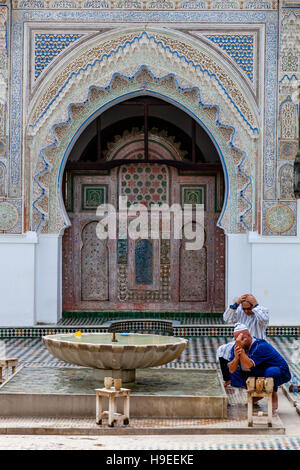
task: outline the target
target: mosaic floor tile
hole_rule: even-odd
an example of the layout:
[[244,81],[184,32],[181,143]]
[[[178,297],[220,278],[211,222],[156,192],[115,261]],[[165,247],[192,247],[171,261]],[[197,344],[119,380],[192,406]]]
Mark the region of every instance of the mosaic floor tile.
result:
[[[200,420],[170,420],[132,419],[130,423],[131,427],[149,432],[153,429],[169,431],[173,429],[209,429],[222,430],[230,433],[232,429],[247,429],[247,392],[243,390],[230,387],[226,389],[228,400],[228,419]],[[270,450],[291,449],[300,450],[300,436],[291,437],[277,436],[269,437],[263,436],[259,437],[247,436],[247,441],[240,435],[225,441],[214,441],[215,435],[209,442],[205,443],[202,438],[190,447],[174,445],[173,449],[187,449],[185,448],[228,450],[235,449],[248,450],[263,449]],[[215,355],[218,346],[231,340],[231,337],[221,336],[213,337],[191,337],[187,348],[177,360],[161,367],[191,369],[195,368],[206,369],[218,369]],[[41,338],[7,338],[0,341],[0,356],[13,356],[19,358],[19,366],[26,365],[64,367],[65,363],[51,356],[43,345]],[[0,450],[1,448],[1,434],[4,428],[29,428],[88,429],[99,429],[92,419],[79,419],[75,420],[50,418],[45,419],[37,418],[0,418]],[[295,349],[295,338],[288,336],[269,337],[269,341],[289,362],[291,373],[296,373],[300,378],[300,363],[292,363],[290,360]],[[256,423],[264,429],[266,418],[262,417],[255,417]],[[260,402],[260,410],[266,414],[267,408],[267,403],[265,399]],[[278,428],[282,427],[281,418],[275,417],[274,422]],[[289,384],[283,386],[287,390]],[[136,447],[138,450],[146,447]],[[156,443],[154,448],[159,449]]]
[[152,450],[156,451],[163,450],[187,450],[191,451],[206,450],[300,450],[300,440],[299,436],[241,436],[216,435],[212,436],[186,435],[174,436],[170,435],[160,436],[87,436],[31,436],[15,436],[11,435],[5,436],[0,436],[0,449],[3,450],[59,450],[113,450]]
[[[120,427],[127,430],[134,429],[148,429],[152,428],[159,429],[178,429],[203,428],[224,429],[239,428],[237,429],[247,428],[247,407],[245,406],[245,397],[237,392],[235,402],[232,406],[228,407],[227,418],[221,419],[209,419],[205,418],[199,419],[159,418],[152,419],[150,418],[131,418],[129,425],[125,427]],[[47,429],[51,428],[64,429],[87,429],[92,430],[107,429],[107,421],[103,419],[103,424],[100,426],[96,424],[94,418],[63,418],[19,417],[0,417],[0,435],[1,429],[10,428],[33,428],[37,427]],[[256,424],[267,431],[266,421],[266,417],[255,417]],[[273,418],[273,428],[282,428],[282,422],[278,416]],[[266,404],[262,404],[260,410],[266,412]]]
[[[64,361],[59,361],[50,354],[44,346],[41,338],[5,338],[0,341],[0,357],[10,356],[17,357],[21,363],[30,364],[64,365]],[[233,339],[230,337],[219,336],[221,337],[195,337],[187,338],[189,342],[187,347],[177,360],[163,367],[199,367],[204,368],[210,365],[216,368],[216,351],[219,346]],[[292,363],[290,360],[294,350],[294,337],[269,337],[268,340],[291,365],[291,372],[296,374],[300,378],[300,361],[297,363]]]

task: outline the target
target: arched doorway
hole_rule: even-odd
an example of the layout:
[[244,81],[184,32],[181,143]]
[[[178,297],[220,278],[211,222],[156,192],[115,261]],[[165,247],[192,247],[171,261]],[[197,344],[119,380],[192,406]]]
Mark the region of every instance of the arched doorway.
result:
[[[63,182],[64,201],[71,224],[65,231],[63,238],[63,311],[151,311],[220,312],[225,308],[225,238],[223,230],[216,226],[223,205],[224,191],[223,171],[216,148],[207,133],[185,112],[165,101],[147,96],[141,96],[117,104],[103,113],[87,127],[76,142],[66,164]],[[146,239],[134,240],[121,238],[119,232],[116,240],[101,241],[97,237],[95,227],[97,222],[96,209],[101,203],[112,203],[118,211],[118,196],[127,196],[127,204],[141,203],[150,210],[152,204],[201,204],[205,205],[205,244],[199,251],[187,251],[185,247],[186,240],[166,239],[161,236],[159,240]]]

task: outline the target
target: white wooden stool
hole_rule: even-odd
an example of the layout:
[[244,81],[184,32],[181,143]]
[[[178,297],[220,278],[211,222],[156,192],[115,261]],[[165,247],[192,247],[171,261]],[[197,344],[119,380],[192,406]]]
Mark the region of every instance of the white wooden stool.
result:
[[248,405],[248,427],[253,427],[253,399],[257,397],[263,398],[267,396],[268,409],[267,418],[268,427],[272,427],[272,398],[274,383],[273,378],[257,378],[255,381],[255,377],[249,377],[247,380]]
[[10,366],[12,369],[12,374],[14,374],[18,363],[18,359],[16,358],[0,358],[0,383],[2,383],[4,381],[2,373],[3,368],[5,368],[6,378],[7,380],[8,376],[9,368]]
[[[103,417],[108,417],[108,426],[113,427],[115,422],[123,421],[124,426],[129,424],[130,398],[130,389],[122,388],[119,390],[117,390],[113,386],[111,389],[103,388],[99,389],[95,389],[96,393],[96,424],[101,425]],[[116,413],[116,399],[120,397],[124,397],[124,414]],[[109,407],[108,411],[103,411],[103,397],[107,397],[109,401]]]

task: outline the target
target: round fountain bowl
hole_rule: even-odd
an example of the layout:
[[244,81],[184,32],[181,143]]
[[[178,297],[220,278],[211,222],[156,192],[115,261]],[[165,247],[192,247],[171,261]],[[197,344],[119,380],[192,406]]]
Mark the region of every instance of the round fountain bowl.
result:
[[158,366],[168,363],[176,359],[182,352],[185,348],[188,342],[187,340],[179,337],[132,333],[128,334],[116,334],[117,342],[112,342],[112,333],[83,333],[79,338],[73,334],[67,334],[49,335],[43,337],[43,343],[51,354],[64,362],[103,370],[102,376],[111,376],[115,378],[122,378],[124,382],[130,382],[135,380],[135,370]]

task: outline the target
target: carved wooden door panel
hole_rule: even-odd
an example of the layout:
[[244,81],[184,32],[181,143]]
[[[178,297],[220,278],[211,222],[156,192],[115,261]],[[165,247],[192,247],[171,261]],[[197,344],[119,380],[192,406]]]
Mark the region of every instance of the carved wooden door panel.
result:
[[[65,311],[150,311],[217,312],[223,310],[225,298],[225,239],[223,231],[216,226],[218,215],[218,178],[214,175],[203,175],[178,173],[177,169],[154,163],[126,164],[105,175],[91,175],[77,174],[69,175],[68,186],[72,192],[71,197],[66,202],[72,226],[67,229],[63,238],[63,307]],[[186,250],[186,239],[176,240],[172,232],[170,240],[161,238],[162,231],[160,227],[160,239],[121,239],[118,232],[116,240],[99,240],[96,234],[97,222],[96,209],[100,203],[110,202],[118,209],[118,196],[127,196],[129,205],[140,202],[150,209],[151,203],[186,204],[203,203],[205,207],[204,220],[205,242],[200,250]],[[197,221],[192,222],[194,229]]]
[[[190,301],[197,302],[207,302],[207,247],[206,238],[204,234],[204,246],[198,250],[190,250],[186,249],[186,244],[188,241],[184,236],[180,247],[179,268],[180,266],[180,292],[179,296],[180,302],[186,302]],[[195,221],[192,225],[195,233],[196,223]]]
[[105,308],[111,297],[112,282],[110,282],[112,269],[113,255],[113,247],[109,241],[99,239],[95,230],[100,219],[96,216],[96,210],[99,205],[115,200],[115,191],[116,183],[115,179],[107,174],[90,175],[77,172],[67,174],[67,188],[65,201],[69,216],[72,225],[64,233],[62,248],[63,311],[101,311]]
[[108,256],[107,241],[98,239],[96,231],[97,221],[93,221],[85,225],[82,231],[81,265],[81,300],[86,301],[109,300],[108,287]]
[[[180,202],[182,207],[187,204],[204,204],[204,243],[202,248],[198,250],[187,250],[184,236],[179,246],[178,267],[179,274],[178,278],[179,294],[178,300],[183,311],[212,312],[223,312],[225,301],[225,236],[223,231],[217,227],[217,222],[221,208],[221,182],[217,175],[201,175],[182,172],[174,177],[173,194],[173,199]],[[198,223],[194,217],[193,228]]]

